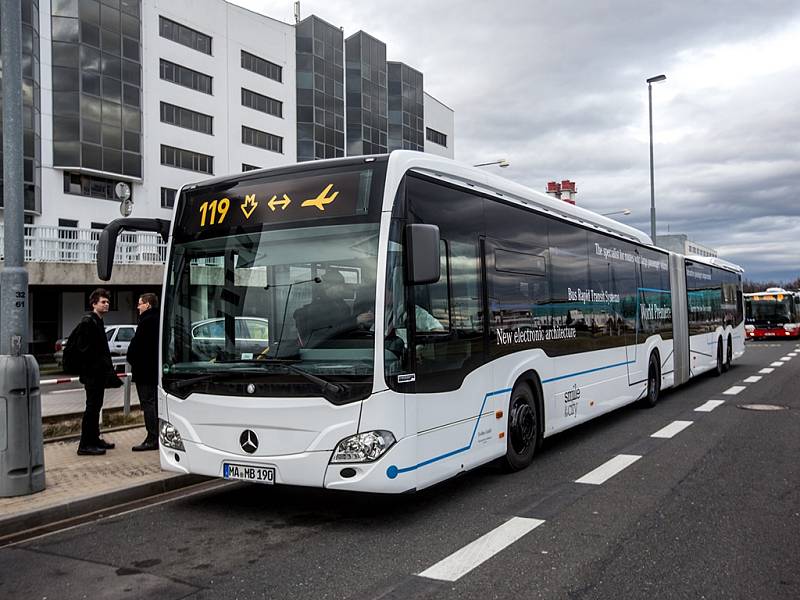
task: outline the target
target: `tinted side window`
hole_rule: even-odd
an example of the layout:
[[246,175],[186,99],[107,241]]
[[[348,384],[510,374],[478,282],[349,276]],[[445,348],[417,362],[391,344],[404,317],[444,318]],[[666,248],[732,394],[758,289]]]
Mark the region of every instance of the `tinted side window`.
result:
[[687,300],[689,315],[689,335],[695,335],[714,331],[719,318],[721,291],[713,282],[711,267],[686,260]]
[[596,349],[616,347],[634,343],[636,327],[639,278],[636,249],[634,245],[593,232],[589,232],[589,282],[591,303],[586,302],[587,310],[590,315],[590,328]]
[[587,232],[579,227],[553,220],[549,224],[548,233],[550,260],[550,287],[552,299],[552,314],[555,339],[548,345],[548,355],[555,356],[592,350],[591,314],[587,314],[587,294],[589,293]]
[[660,334],[663,339],[672,339],[673,334],[672,323],[672,309],[667,255],[645,248],[640,248],[639,251],[642,282],[639,300],[640,304],[639,311],[642,331],[647,335]]
[[[467,374],[484,362],[484,333],[481,294],[480,236],[483,232],[483,199],[464,191],[411,175],[406,181],[409,222],[434,224],[439,227],[446,259],[440,282],[425,286],[414,286],[412,308],[408,311],[416,317],[407,321],[414,334],[410,347],[414,357],[414,371],[416,375],[416,391],[421,392],[444,391],[458,389]],[[446,291],[447,302],[442,301]]]

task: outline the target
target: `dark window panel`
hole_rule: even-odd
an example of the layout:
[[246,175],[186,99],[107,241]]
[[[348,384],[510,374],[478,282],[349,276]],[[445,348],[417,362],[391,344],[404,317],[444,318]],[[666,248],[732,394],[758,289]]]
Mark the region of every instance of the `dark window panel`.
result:
[[78,68],[79,64],[78,59],[78,45],[59,42],[53,42],[52,45],[53,56],[52,54],[53,66],[57,66],[74,68]]
[[99,26],[100,22],[100,4],[95,0],[79,0],[79,14],[81,21],[93,24]]
[[70,17],[78,17],[78,0],[52,0],[51,7],[52,13],[53,15]]
[[53,119],[53,137],[54,141],[74,141],[79,139],[79,119],[75,118],[55,117]]
[[54,161],[54,165],[61,166],[80,166],[80,147],[78,141],[74,141],[70,142],[53,142]]
[[82,75],[82,92],[99,96],[101,93],[101,78],[99,74],[84,72]]
[[112,125],[108,125],[104,123],[102,127],[102,144],[105,148],[122,149],[122,131],[119,127]]
[[141,152],[140,134],[136,132],[125,131],[123,136],[124,140],[124,149],[131,152],[137,153],[137,154]]
[[88,44],[96,47],[100,47],[100,31],[99,27],[81,21],[81,40],[84,44]]
[[124,129],[139,132],[141,132],[141,112],[137,109],[131,108],[123,105],[123,125]]
[[125,84],[123,92],[123,100],[126,105],[134,107],[140,107],[140,91],[138,87]]
[[86,120],[85,119],[81,121],[82,133],[82,142],[89,142],[97,144],[101,144],[101,124],[97,122]]
[[85,95],[81,95],[81,119],[89,119],[95,121],[102,121],[102,102],[100,99]]
[[161,187],[161,208],[173,208],[177,191],[177,189],[167,188]]
[[53,92],[53,113],[62,116],[79,116],[79,109],[80,105],[79,100],[79,94],[76,92]]
[[109,149],[104,147],[103,150],[103,170],[108,172],[117,173],[122,173],[122,151]]
[[77,43],[79,40],[79,20],[76,18],[61,17],[53,16],[52,21],[52,40],[56,41]]
[[139,65],[140,64],[126,60],[122,60],[122,78],[124,82],[139,86],[141,85],[141,70]]
[[159,20],[159,28],[160,36],[201,52],[207,54],[211,55],[211,37],[160,15]]
[[103,99],[102,104],[102,119],[104,123],[119,125],[121,121],[121,108],[120,104]]
[[121,59],[115,56],[108,55],[104,53],[101,58],[102,71],[103,75],[115,78],[116,79],[121,79],[122,74]]
[[121,102],[122,98],[122,84],[119,80],[104,76],[102,79],[102,84],[103,96],[105,99],[112,100],[115,102]]
[[140,40],[140,23],[138,18],[123,13],[121,17],[122,34],[136,40]]
[[112,32],[105,29],[101,29],[101,47],[104,52],[111,53],[118,56],[121,54],[121,39],[118,32]]
[[101,53],[97,50],[84,45],[80,46],[80,65],[81,71],[88,71],[99,72],[101,68]]
[[80,82],[77,69],[73,69],[58,67],[53,67],[53,92],[72,91],[79,91],[79,82]]
[[141,156],[138,154],[134,154],[126,152],[123,155],[123,174],[134,177],[141,178],[142,176]]
[[139,43],[135,40],[127,38],[123,38],[123,50],[122,54],[125,58],[139,62],[138,61],[140,60]]
[[120,33],[120,11],[104,4],[100,6],[101,28],[105,30],[112,31],[116,33]]

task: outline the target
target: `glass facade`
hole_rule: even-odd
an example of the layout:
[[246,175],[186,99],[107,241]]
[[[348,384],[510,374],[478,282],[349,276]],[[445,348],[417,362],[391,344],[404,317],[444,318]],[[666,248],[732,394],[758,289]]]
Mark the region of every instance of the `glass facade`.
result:
[[388,81],[389,129],[388,150],[405,149],[420,151],[424,151],[425,132],[424,131],[423,74],[403,63],[395,62],[388,62]]
[[344,108],[344,59],[343,34],[341,30],[315,16],[310,16],[296,25],[297,125],[297,162],[328,158],[343,157],[345,153]]
[[388,122],[386,44],[361,31],[347,39],[345,43],[346,57],[347,145],[347,155],[357,155],[387,152]]
[[141,133],[141,0],[52,0],[53,138],[54,166],[83,168],[142,178]]
[[[39,6],[38,0],[21,0],[22,70],[23,128],[23,198],[25,211],[41,212],[41,120],[40,67]],[[0,207],[3,207],[2,188],[2,121],[0,118]],[[2,73],[0,73],[0,107],[2,102]]]

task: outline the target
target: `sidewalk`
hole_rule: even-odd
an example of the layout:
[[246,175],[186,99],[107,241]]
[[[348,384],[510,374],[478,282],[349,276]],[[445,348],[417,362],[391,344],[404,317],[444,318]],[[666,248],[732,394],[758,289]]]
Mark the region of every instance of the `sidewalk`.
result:
[[104,440],[116,443],[116,448],[108,451],[104,456],[77,456],[77,440],[44,443],[46,487],[44,491],[31,495],[0,499],[0,537],[82,515],[105,508],[169,491],[206,480],[201,477],[161,471],[158,452],[132,452],[131,447],[140,443],[146,436],[144,427],[103,433]]

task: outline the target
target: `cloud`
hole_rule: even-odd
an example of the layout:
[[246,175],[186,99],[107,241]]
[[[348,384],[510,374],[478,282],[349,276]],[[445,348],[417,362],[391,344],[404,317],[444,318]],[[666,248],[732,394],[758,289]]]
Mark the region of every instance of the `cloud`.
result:
[[[361,4],[339,0],[302,0],[303,17],[313,14],[344,28],[346,37],[362,29],[386,43],[389,60],[400,60],[423,71],[426,90],[455,110],[455,158],[470,163],[505,157],[512,163],[501,175],[541,191],[553,179],[573,179],[578,183],[578,204],[602,212],[630,208],[634,212],[623,221],[649,232],[650,195],[647,78],[665,72],[668,80],[653,85],[654,146],[656,205],[660,232],[685,233],[702,244],[716,247],[724,258],[743,265],[751,278],[795,279],[800,273],[797,238],[800,234],[800,36],[800,5],[794,0],[727,0],[655,2],[636,0],[579,1],[575,0],[510,0],[504,3],[446,0],[436,2],[381,0]],[[291,4],[283,0],[236,0],[240,4],[291,23]]]

